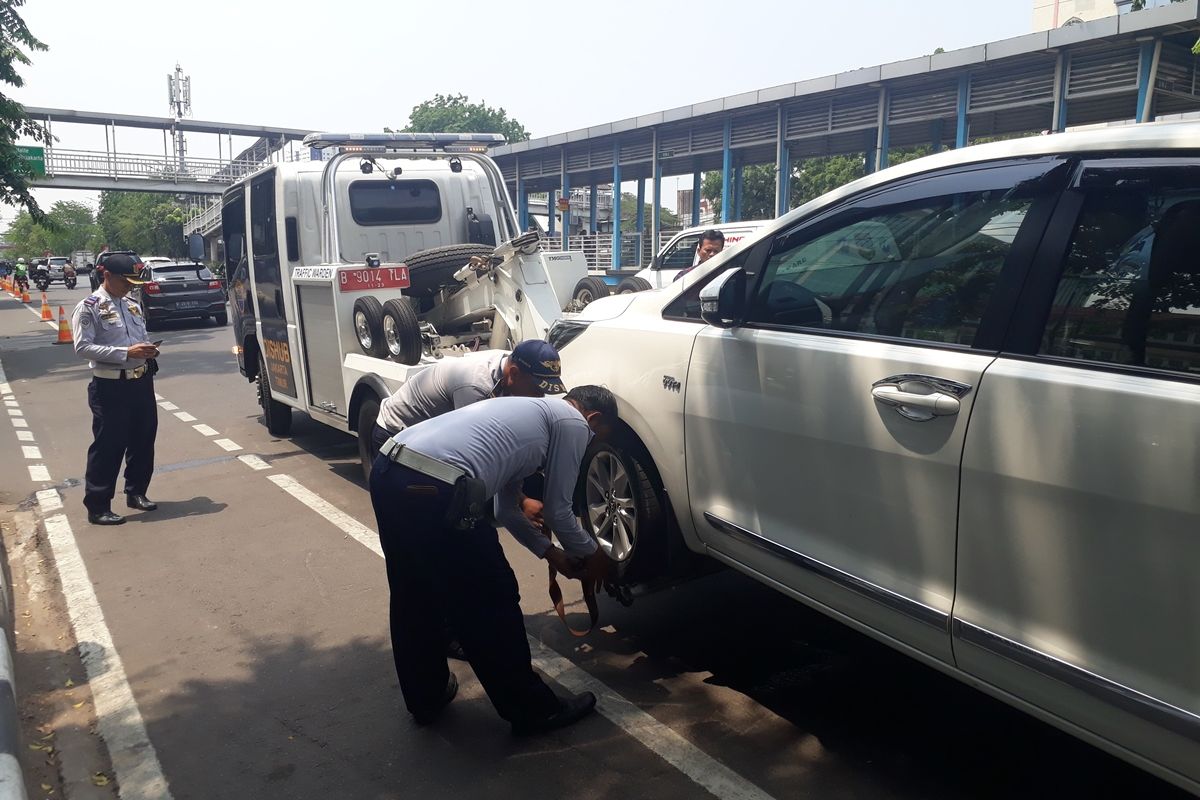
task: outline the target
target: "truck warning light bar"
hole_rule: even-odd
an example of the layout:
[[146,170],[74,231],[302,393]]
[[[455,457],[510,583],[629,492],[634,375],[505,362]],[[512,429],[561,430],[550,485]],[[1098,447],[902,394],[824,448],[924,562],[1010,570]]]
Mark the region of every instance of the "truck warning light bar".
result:
[[397,132],[360,134],[344,133],[311,133],[302,141],[306,147],[323,149],[333,147],[341,148],[343,152],[379,153],[394,150],[426,150],[447,152],[484,153],[489,147],[503,144],[507,141],[501,134],[489,133],[439,133]]

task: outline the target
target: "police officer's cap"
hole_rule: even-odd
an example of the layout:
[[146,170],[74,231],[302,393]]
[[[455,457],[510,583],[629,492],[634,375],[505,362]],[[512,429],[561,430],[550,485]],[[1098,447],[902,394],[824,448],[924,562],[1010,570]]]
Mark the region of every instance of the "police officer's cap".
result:
[[566,391],[561,376],[561,363],[558,351],[546,341],[531,339],[519,343],[511,353],[511,359],[520,369],[537,379],[537,385],[543,391],[550,394],[559,394]]
[[128,255],[118,253],[112,255],[104,261],[103,267],[106,272],[122,276],[134,284],[141,284],[145,282],[136,278],[140,273],[143,265]]

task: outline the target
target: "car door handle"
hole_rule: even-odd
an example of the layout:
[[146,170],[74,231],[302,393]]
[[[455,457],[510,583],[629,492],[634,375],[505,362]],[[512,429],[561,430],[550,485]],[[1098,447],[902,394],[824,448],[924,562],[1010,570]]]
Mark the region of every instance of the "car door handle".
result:
[[871,392],[876,402],[893,407],[901,416],[914,421],[927,421],[939,416],[948,416],[960,413],[961,399],[971,390],[971,386],[946,379],[924,375],[904,374],[888,377],[873,384]]

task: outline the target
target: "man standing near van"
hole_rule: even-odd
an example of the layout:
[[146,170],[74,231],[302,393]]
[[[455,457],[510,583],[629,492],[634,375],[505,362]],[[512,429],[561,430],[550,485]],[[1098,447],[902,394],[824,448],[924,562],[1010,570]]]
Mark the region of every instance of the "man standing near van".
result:
[[725,245],[725,236],[720,230],[710,229],[703,233],[697,246],[695,258],[692,266],[680,271],[673,280],[677,281],[689,272],[721,252]]

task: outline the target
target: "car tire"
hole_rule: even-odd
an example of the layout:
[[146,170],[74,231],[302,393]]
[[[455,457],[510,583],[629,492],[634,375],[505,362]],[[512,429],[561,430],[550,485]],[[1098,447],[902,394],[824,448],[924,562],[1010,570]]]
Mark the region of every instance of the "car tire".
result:
[[270,434],[276,436],[285,436],[290,432],[292,421],[292,409],[288,406],[273,399],[269,381],[266,362],[264,356],[260,353],[258,357],[258,372],[256,377],[257,383],[259,404],[263,411],[263,421]]
[[422,354],[422,345],[420,325],[417,315],[407,299],[392,299],[383,304],[381,325],[383,341],[387,350],[387,355],[399,362],[408,365],[414,365],[419,362]]
[[617,294],[623,294],[634,293],[652,289],[653,287],[651,283],[643,278],[635,276],[630,276],[622,280],[618,285],[616,291]]
[[229,321],[228,312],[222,312],[217,314],[214,318],[217,326],[227,326]]
[[416,298],[426,298],[432,296],[443,286],[453,283],[453,274],[473,257],[489,257],[495,249],[491,246],[475,244],[460,244],[427,249],[408,256],[403,260],[409,271],[410,286],[405,293]]
[[582,463],[579,496],[584,526],[616,564],[616,583],[638,583],[657,577],[665,569],[668,542],[666,520],[660,487],[647,468],[649,458],[640,447],[619,440],[607,442],[594,441],[588,448]]
[[387,349],[383,339],[382,326],[382,305],[374,296],[364,296],[355,300],[352,317],[356,337],[363,352],[368,355],[382,358],[387,356]]
[[572,297],[580,306],[585,306],[595,300],[609,295],[610,289],[603,279],[596,276],[586,276],[577,282],[572,293]]
[[357,418],[358,449],[363,473],[364,481],[369,482],[372,466],[378,453],[373,444],[373,432],[378,416],[381,404],[380,399],[373,393],[369,393],[363,399],[359,408]]

